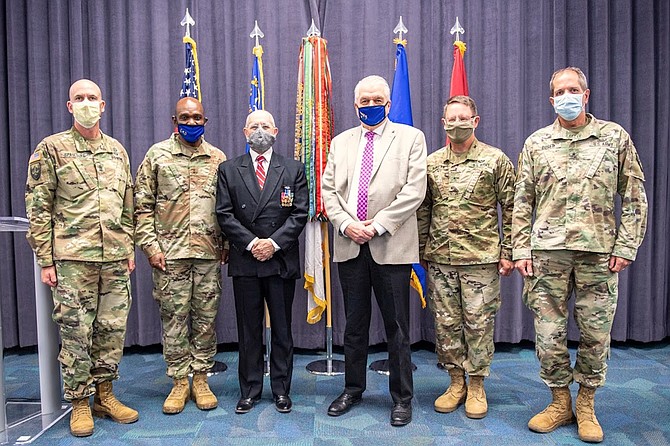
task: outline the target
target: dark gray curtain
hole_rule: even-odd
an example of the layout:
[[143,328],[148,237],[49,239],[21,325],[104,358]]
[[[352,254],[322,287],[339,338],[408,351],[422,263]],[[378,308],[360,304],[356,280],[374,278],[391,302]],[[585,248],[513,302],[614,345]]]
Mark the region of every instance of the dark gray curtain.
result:
[[[275,150],[292,157],[298,51],[301,39],[313,19],[327,40],[333,79],[335,123],[337,133],[357,124],[353,109],[353,85],[365,75],[378,73],[392,82],[395,51],[392,32],[401,14],[409,32],[406,36],[415,126],[424,130],[431,151],[441,148],[445,136],[440,124],[441,109],[449,94],[453,37],[448,33],[457,16],[465,29],[465,62],[471,95],[477,101],[482,119],[476,136],[488,143],[502,148],[515,163],[526,136],[553,121],[548,84],[552,71],[570,64],[583,68],[591,87],[590,111],[600,118],[617,121],[631,133],[645,169],[650,207],[648,231],[635,263],[620,278],[620,298],[612,335],[615,340],[654,341],[669,336],[668,275],[670,271],[668,158],[670,99],[670,6],[666,0],[454,0],[414,1],[304,0],[254,1],[0,0],[0,124],[0,216],[26,216],[23,196],[29,155],[43,137],[68,128],[72,120],[65,107],[70,83],[84,76],[100,84],[107,104],[101,128],[125,144],[135,171],[151,143],[168,138],[184,65],[183,30],[179,25],[187,6],[197,23],[191,32],[197,43],[204,106],[209,120],[205,137],[231,157],[244,153],[243,124],[247,112],[252,40],[248,36],[256,19],[264,32],[266,108],[274,114],[280,131]],[[31,254],[23,234],[0,234],[0,291],[4,347],[36,345]],[[161,340],[158,310],[151,297],[151,273],[142,253],[138,253],[138,268],[132,279],[134,302],[128,326],[127,345],[154,345]],[[521,280],[516,276],[502,281],[503,304],[496,322],[495,340],[509,342],[533,339],[532,317],[520,302]],[[297,347],[320,348],[324,343],[324,323],[306,324],[306,295],[299,281],[295,298],[293,330]],[[226,276],[217,329],[220,343],[237,341],[231,283]],[[435,339],[431,316],[412,293],[412,341]],[[342,344],[344,314],[336,267],[332,267],[332,281],[335,343]],[[379,314],[374,315],[370,343],[385,340]],[[578,334],[572,326],[569,336],[574,340]]]

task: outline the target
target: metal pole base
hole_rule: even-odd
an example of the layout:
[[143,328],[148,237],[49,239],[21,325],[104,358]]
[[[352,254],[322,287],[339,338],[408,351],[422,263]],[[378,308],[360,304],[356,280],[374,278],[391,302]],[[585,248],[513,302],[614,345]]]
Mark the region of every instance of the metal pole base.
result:
[[317,375],[335,376],[344,374],[345,370],[345,362],[341,360],[327,360],[317,360],[310,363],[306,366],[306,370],[310,373]]
[[[390,375],[389,369],[388,358],[383,360],[379,360],[375,361],[370,364],[369,369],[383,375]],[[412,363],[411,366],[413,372],[417,370],[416,364]]]
[[265,355],[264,356],[264,376],[270,376],[270,362],[269,355],[267,354]]

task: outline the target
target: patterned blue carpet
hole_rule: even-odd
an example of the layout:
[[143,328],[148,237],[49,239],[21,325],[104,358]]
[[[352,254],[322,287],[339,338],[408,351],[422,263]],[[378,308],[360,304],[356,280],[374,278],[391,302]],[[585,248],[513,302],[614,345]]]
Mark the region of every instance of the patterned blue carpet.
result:
[[[236,371],[237,352],[231,351],[220,352],[216,359],[228,364],[229,370],[210,378],[210,385],[219,399],[219,408],[206,412],[201,411],[190,401],[182,414],[167,416],[161,412],[162,402],[171,387],[171,381],[165,376],[162,356],[156,348],[128,351],[121,365],[121,379],[115,383],[115,390],[120,399],[140,411],[139,422],[129,425],[120,425],[108,419],[95,419],[95,435],[84,439],[76,439],[69,434],[68,416],[31,444],[44,445],[297,445],[579,445],[576,425],[562,427],[550,434],[536,434],[527,429],[527,420],[549,402],[550,393],[538,378],[538,366],[532,345],[497,345],[491,376],[485,381],[490,413],[482,420],[468,420],[462,407],[452,414],[441,414],[433,411],[433,400],[447,388],[449,375],[435,367],[436,355],[427,349],[415,350],[413,360],[418,368],[414,375],[415,392],[413,422],[406,427],[394,428],[389,425],[391,402],[388,392],[388,377],[372,372],[368,372],[368,389],[361,404],[342,417],[334,418],[326,415],[327,406],[343,389],[343,376],[316,376],[307,372],[304,367],[311,361],[323,358],[321,354],[302,352],[296,355],[292,393],[294,405],[291,414],[280,414],[274,408],[267,378],[263,399],[250,414],[238,415],[233,411],[239,395]],[[605,445],[670,445],[670,342],[649,344],[621,344],[613,347],[606,386],[597,393],[596,410],[605,432]],[[39,398],[37,355],[32,351],[10,351],[5,354],[6,393],[8,398]],[[386,358],[384,351],[370,354],[370,361]],[[573,399],[578,385],[572,385]]]

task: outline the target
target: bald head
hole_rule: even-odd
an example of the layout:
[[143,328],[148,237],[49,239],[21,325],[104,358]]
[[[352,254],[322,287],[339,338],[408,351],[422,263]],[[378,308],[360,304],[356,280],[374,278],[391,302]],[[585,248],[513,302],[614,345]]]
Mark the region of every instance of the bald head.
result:
[[102,101],[102,92],[96,83],[90,80],[86,79],[80,79],[70,86],[70,91],[69,93],[70,101],[76,102],[77,96],[80,95],[86,94],[86,96],[90,95],[94,95],[98,101]]
[[199,112],[204,117],[204,109],[201,102],[195,98],[191,97],[184,97],[177,102],[175,106],[175,116],[178,118],[183,111],[188,110],[193,110]]
[[275,138],[278,133],[272,114],[264,110],[258,110],[248,114],[243,132],[251,149],[258,153],[263,153],[271,147],[275,140]]
[[271,113],[270,113],[265,110],[257,110],[250,113],[247,117],[245,124],[245,128],[250,128],[250,123],[264,123],[271,124],[271,127],[275,127],[275,122],[273,117]]

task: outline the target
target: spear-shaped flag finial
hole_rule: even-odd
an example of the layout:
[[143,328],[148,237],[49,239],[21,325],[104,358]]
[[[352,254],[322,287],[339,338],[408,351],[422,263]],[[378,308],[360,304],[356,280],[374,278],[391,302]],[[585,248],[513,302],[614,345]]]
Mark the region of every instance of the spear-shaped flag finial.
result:
[[195,22],[191,15],[190,16],[188,8],[186,8],[186,12],[184,17],[180,23],[181,26],[186,26],[185,37],[191,37],[190,34],[190,26],[194,26]]
[[454,41],[460,41],[460,34],[464,34],[465,32],[464,28],[460,24],[458,16],[457,15],[455,25],[450,29],[450,34],[456,34],[456,40]]
[[401,17],[400,15],[398,24],[396,26],[393,31],[394,34],[398,33],[398,38],[394,39],[394,43],[398,44],[402,44],[404,46],[406,45],[407,41],[403,39],[403,33],[408,33],[408,29],[405,26],[402,19],[402,15]]
[[319,37],[321,36],[321,32],[320,31],[316,26],[313,19],[312,19],[310,28],[308,29],[307,34],[308,37],[316,36]]
[[255,38],[255,46],[259,46],[259,40],[260,38],[264,38],[264,34],[259,27],[257,22],[255,19],[255,24],[253,29],[250,34],[250,38]]

